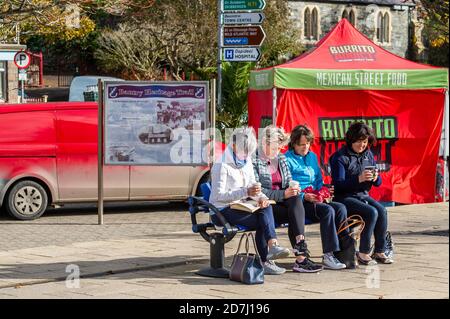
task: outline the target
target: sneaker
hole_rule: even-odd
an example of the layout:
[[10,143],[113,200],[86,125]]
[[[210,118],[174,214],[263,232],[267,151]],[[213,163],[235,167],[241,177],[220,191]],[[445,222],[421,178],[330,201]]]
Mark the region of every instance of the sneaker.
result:
[[286,272],[286,269],[281,267],[277,266],[274,261],[270,260],[269,260],[264,263],[264,274],[267,275],[280,275]]
[[295,256],[299,256],[302,255],[308,258],[310,258],[310,253],[307,247],[307,242],[306,244],[305,240],[302,240],[298,243],[296,243],[293,249]]
[[345,269],[346,267],[346,265],[342,263],[335,257],[333,253],[327,253],[329,254],[324,254],[323,257],[322,262],[324,266],[324,268],[336,270]]
[[270,248],[267,256],[267,260],[273,260],[281,258],[285,258],[289,256],[290,252],[289,249],[285,248],[282,247],[277,244],[275,245],[274,245]]
[[323,266],[315,263],[308,258],[305,258],[301,263],[296,260],[293,269],[294,272],[309,273],[314,273],[323,270]]

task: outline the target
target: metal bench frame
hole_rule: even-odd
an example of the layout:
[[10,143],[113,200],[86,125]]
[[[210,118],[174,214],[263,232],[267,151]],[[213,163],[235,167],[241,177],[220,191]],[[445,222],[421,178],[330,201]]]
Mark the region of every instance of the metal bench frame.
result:
[[[204,197],[190,196],[188,200],[189,210],[191,216],[192,230],[195,233],[199,233],[206,241],[210,243],[210,267],[200,269],[196,274],[203,276],[221,278],[229,278],[229,270],[224,267],[225,249],[225,244],[233,239],[238,232],[243,231],[251,231],[256,230],[239,225],[231,225],[222,214],[220,209],[209,203],[209,199],[211,191],[211,185],[208,183],[204,183],[199,186]],[[200,224],[197,221],[197,213],[201,212],[209,213],[210,217],[215,216],[221,223],[223,225],[221,231],[217,229],[215,224],[211,222]],[[306,219],[304,224],[311,224],[311,221]],[[278,227],[285,227],[289,225],[283,223],[282,225],[278,225]]]

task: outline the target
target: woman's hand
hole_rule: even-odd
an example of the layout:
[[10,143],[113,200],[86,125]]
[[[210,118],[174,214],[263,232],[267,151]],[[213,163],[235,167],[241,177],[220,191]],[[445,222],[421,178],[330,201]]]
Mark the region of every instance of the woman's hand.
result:
[[260,199],[258,202],[258,204],[261,209],[264,208],[268,207],[270,204],[268,199]]
[[262,187],[258,186],[253,185],[253,186],[247,188],[247,192],[248,196],[252,197],[255,196],[259,195],[261,192],[261,188]]
[[373,181],[374,177],[374,176],[370,170],[364,170],[358,178],[359,179],[359,183],[361,183],[369,181]]
[[305,193],[304,198],[306,201],[314,203],[318,203],[319,201],[316,195],[314,194],[309,193]]
[[334,196],[334,185],[331,185],[329,188],[329,189],[331,196]]
[[377,180],[379,176],[379,172],[377,168],[374,172],[372,181],[375,182],[377,181],[375,180]]
[[285,189],[284,196],[285,199],[287,199],[294,196],[297,196],[300,192],[299,188],[294,188],[288,187],[290,188]]

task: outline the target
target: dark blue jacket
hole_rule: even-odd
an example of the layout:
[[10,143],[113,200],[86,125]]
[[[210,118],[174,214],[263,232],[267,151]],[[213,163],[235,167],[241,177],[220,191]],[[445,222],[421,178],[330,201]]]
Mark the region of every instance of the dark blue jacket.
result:
[[380,186],[382,182],[380,174],[375,182],[367,182],[359,183],[358,177],[362,173],[366,166],[375,166],[376,164],[373,154],[369,149],[360,154],[354,152],[346,146],[343,146],[342,148],[333,154],[330,158],[331,173],[334,187],[335,185],[335,196],[337,199],[350,196],[355,197],[367,196],[369,191],[373,185]]

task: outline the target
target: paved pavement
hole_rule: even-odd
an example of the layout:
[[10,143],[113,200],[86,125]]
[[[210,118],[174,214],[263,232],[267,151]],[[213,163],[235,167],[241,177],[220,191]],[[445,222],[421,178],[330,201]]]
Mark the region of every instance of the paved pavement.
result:
[[[200,236],[191,232],[190,218],[185,204],[149,203],[134,204],[107,204],[105,211],[105,225],[97,225],[96,208],[90,205],[76,206],[51,211],[38,220],[25,222],[12,220],[5,216],[0,216],[0,298],[225,298],[342,298],[346,299],[387,298],[449,298],[449,207],[447,203],[400,206],[389,208],[389,224],[396,246],[396,264],[339,271],[325,270],[317,274],[300,274],[289,271],[281,276],[266,276],[265,284],[257,287],[242,285],[228,280],[200,277],[194,273],[208,264],[209,246]],[[316,261],[320,261],[321,250],[318,224],[307,226],[308,243]],[[226,264],[229,265],[239,240],[235,239],[226,245]],[[288,246],[287,229],[278,229],[278,234],[282,245]],[[294,258],[282,259],[277,263],[290,269]],[[75,280],[78,269],[81,276],[80,281]]]

